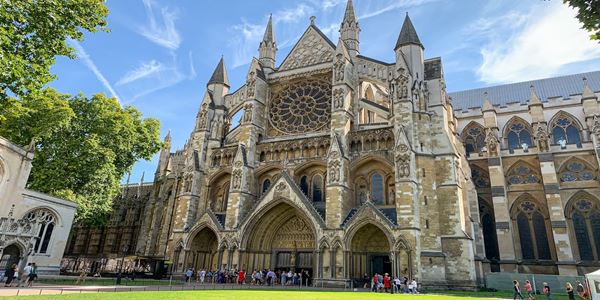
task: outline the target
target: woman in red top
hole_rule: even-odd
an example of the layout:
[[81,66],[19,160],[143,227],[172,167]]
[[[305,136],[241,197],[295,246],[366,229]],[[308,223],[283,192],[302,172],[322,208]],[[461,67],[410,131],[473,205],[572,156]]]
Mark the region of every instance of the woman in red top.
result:
[[385,273],[385,275],[383,279],[384,288],[386,293],[391,290],[390,278],[388,273]]
[[238,284],[245,284],[245,273],[243,269],[239,272],[238,273]]

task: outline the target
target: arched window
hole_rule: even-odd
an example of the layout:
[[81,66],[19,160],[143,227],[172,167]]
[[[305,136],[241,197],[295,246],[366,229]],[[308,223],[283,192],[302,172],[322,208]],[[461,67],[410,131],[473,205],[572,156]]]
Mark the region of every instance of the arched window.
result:
[[485,147],[485,136],[484,132],[485,132],[483,127],[477,123],[474,122],[469,125],[463,130],[462,137],[465,147],[468,156],[471,153],[477,153],[481,152],[483,147]]
[[482,169],[472,164],[471,168],[471,172],[472,180],[474,184],[477,188],[483,188],[490,187],[490,181],[488,173]]
[[34,247],[33,252],[43,254],[47,253],[50,244],[53,231],[56,224],[57,217],[50,211],[46,209],[37,209],[27,214],[24,219],[30,222],[35,222],[40,225],[36,241]]
[[371,180],[371,188],[372,202],[377,205],[383,205],[385,202],[385,195],[384,190],[383,177],[377,172],[372,175]]
[[309,186],[307,176],[305,175],[306,176],[302,176],[300,182],[300,188],[303,193],[307,196],[308,196],[309,190]]
[[321,175],[314,175],[312,179],[312,200],[315,202],[319,202],[323,201],[322,197],[322,193],[323,181]]
[[573,226],[573,230],[578,247],[580,259],[586,261],[596,261],[600,260],[600,208],[598,200],[589,195],[585,194],[582,196],[577,196],[567,204],[567,218],[570,218]]
[[523,144],[530,146],[532,145],[532,141],[530,127],[525,121],[519,118],[516,118],[508,123],[506,133],[508,146],[509,150],[511,150],[523,148]]
[[551,255],[546,227],[546,219],[537,204],[527,197],[525,200],[519,201],[514,204],[513,217],[515,220],[521,248],[521,254],[523,259],[528,259],[547,260],[551,259]]
[[370,85],[366,88],[365,93],[365,99],[371,101],[375,101],[375,98],[373,90],[371,86]]
[[560,169],[559,174],[561,182],[587,181],[596,180],[596,171],[591,169],[588,164],[577,158],[574,158],[564,163]]
[[581,145],[580,129],[577,123],[573,117],[561,111],[557,116],[553,118],[553,122],[551,124],[552,131],[554,144],[561,144],[561,141],[565,141],[566,144],[572,144]]
[[269,179],[265,179],[263,182],[262,186],[262,190],[261,194],[264,194],[270,187],[271,183]]
[[228,181],[223,187],[223,198],[221,202],[221,207],[220,211],[224,213],[227,209],[228,199],[230,184]]
[[496,229],[495,219],[493,209],[485,200],[479,198],[479,208],[481,220],[484,239],[485,249],[486,258],[498,260],[499,258],[499,252]]
[[533,168],[533,167],[523,162],[517,162],[508,172],[508,181],[509,185],[526,184],[535,184],[540,182],[540,175]]

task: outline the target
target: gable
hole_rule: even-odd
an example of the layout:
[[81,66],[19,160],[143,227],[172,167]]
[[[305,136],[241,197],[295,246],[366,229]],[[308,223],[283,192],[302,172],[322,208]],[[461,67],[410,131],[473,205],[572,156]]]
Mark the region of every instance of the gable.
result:
[[315,26],[311,25],[308,28],[296,44],[280,66],[279,71],[292,69],[314,65],[326,62],[333,61],[335,47],[331,41]]

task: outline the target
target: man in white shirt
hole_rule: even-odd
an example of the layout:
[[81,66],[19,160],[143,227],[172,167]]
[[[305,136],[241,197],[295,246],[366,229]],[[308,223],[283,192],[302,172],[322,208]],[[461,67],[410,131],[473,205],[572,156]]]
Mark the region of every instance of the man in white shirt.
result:
[[207,272],[203,269],[204,270],[201,270],[199,275],[200,279],[200,281],[203,285],[205,279],[206,273]]
[[29,276],[33,269],[33,268],[31,265],[31,263],[28,263],[26,267],[23,269],[23,273],[21,277],[20,284],[22,287],[26,286],[29,280]]

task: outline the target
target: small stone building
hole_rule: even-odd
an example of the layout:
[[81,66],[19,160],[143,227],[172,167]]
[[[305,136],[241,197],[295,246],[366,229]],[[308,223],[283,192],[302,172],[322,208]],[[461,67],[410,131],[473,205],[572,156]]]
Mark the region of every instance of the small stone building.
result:
[[18,146],[0,136],[0,272],[4,272],[7,267],[13,264],[17,264],[21,270],[27,263],[36,262],[39,274],[58,274],[63,254],[69,235],[76,210],[76,203],[26,189],[26,185],[32,165],[33,153]]

